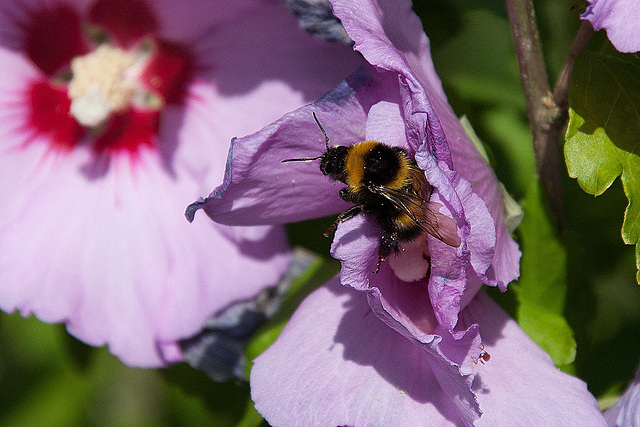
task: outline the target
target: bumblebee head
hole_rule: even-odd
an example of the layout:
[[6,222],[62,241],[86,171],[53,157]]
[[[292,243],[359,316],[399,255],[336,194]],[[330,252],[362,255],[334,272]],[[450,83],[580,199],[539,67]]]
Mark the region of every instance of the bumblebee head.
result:
[[323,174],[337,180],[342,181],[346,180],[345,161],[348,150],[348,147],[342,146],[336,146],[328,149],[321,159],[320,168]]
[[314,112],[313,117],[325,138],[325,144],[326,150],[324,154],[314,157],[286,159],[281,162],[304,161],[309,161],[321,159],[320,168],[321,171],[324,175],[343,182],[346,180],[346,173],[344,168],[346,155],[348,151],[348,148],[344,146],[329,147],[329,139],[325,131]]

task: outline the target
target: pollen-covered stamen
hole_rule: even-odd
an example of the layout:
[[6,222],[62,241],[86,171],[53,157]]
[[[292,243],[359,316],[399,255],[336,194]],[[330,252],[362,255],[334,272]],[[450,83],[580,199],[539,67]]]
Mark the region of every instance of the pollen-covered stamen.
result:
[[91,53],[72,59],[71,66],[73,76],[68,88],[68,95],[71,100],[70,112],[78,122],[84,125],[93,127],[99,125],[113,113],[123,111],[129,107],[136,93],[136,81],[130,74],[139,57],[135,54],[107,45],[101,45]]
[[392,254],[388,257],[389,265],[399,279],[405,282],[411,282],[420,280],[426,277],[430,268],[430,259],[426,232],[420,238],[403,244],[399,252]]

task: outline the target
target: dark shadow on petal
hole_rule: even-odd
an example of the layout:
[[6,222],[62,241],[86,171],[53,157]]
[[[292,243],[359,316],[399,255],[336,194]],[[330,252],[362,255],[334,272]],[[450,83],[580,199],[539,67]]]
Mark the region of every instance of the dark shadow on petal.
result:
[[185,107],[180,108],[175,106],[167,106],[164,112],[160,116],[160,121],[158,133],[156,140],[156,149],[158,150],[163,167],[166,173],[174,179],[176,175],[173,163],[175,153],[180,143],[188,143],[183,137],[181,142],[180,133],[185,115]]
[[199,76],[214,83],[221,94],[229,96],[247,93],[266,83],[280,81],[302,94],[306,100],[317,99],[356,69],[361,61],[360,55],[349,46],[338,42],[326,42],[308,34],[298,26],[298,20],[282,5],[264,3],[264,5],[238,19],[222,23],[193,43],[198,47],[197,56],[207,60],[199,64],[202,69],[209,71]]
[[[233,239],[228,232],[222,230],[221,234],[233,241],[243,254],[243,256],[257,260],[267,260],[272,258],[278,254],[287,254],[290,250],[284,227],[280,226],[273,226],[265,236],[264,239],[255,240],[239,239]],[[212,224],[212,226],[219,227],[226,227],[218,224]],[[230,232],[232,236],[233,231]]]
[[[476,305],[470,303],[467,307],[460,312],[459,322],[455,330],[465,329],[474,324],[480,324],[480,332],[483,343],[493,346],[503,337],[502,331],[509,318],[496,304],[496,309],[502,311],[501,315],[492,315],[486,314],[482,316],[478,316],[476,310]],[[482,290],[475,296],[474,300],[482,298],[490,299]]]
[[442,416],[454,424],[463,424],[456,416],[457,410],[449,399],[445,395],[432,372],[429,361],[430,355],[424,350],[390,328],[374,315],[368,305],[366,295],[338,285],[330,285],[329,289],[338,296],[348,292],[353,296],[346,306],[347,310],[341,320],[334,341],[344,346],[343,358],[360,365],[373,367],[379,375],[396,388],[418,403],[435,407]]

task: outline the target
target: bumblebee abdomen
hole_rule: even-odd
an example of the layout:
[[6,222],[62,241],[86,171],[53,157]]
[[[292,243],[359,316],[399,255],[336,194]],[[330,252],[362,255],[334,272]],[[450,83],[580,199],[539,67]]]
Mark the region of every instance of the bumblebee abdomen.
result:
[[376,141],[362,141],[350,147],[346,157],[345,170],[347,177],[347,184],[356,192],[369,185],[382,186],[393,189],[401,189],[410,183],[410,161],[403,149],[393,148]]
[[415,219],[406,213],[391,206],[387,206],[387,209],[381,209],[377,214],[378,223],[380,227],[386,234],[391,235],[399,242],[410,241],[422,234],[422,229]]
[[394,220],[394,224],[398,234],[398,239],[406,241],[412,240],[422,234],[422,230],[420,226],[415,219],[403,212],[398,212],[398,214]]

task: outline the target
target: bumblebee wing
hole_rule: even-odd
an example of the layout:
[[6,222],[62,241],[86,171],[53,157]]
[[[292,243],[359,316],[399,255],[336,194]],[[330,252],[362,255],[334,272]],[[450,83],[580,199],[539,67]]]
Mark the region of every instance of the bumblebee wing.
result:
[[439,203],[429,201],[434,188],[428,182],[424,172],[415,163],[410,170],[414,193],[421,195],[416,198],[420,200],[421,228],[428,233],[450,246],[455,247],[460,247],[461,240],[457,233],[457,225],[454,219],[439,212],[443,205]]
[[[417,193],[410,191],[404,191],[381,186],[370,186],[369,190],[382,196],[390,202],[399,210],[404,213],[409,217],[424,231],[435,237],[450,246],[455,247],[460,246],[461,241],[457,233],[457,226],[453,218],[447,216],[439,212],[439,208],[443,205],[433,202],[426,202],[421,193]],[[427,184],[428,188],[430,195],[431,187]]]
[[423,217],[422,207],[425,203],[421,197],[414,193],[393,189],[383,186],[369,186],[368,189],[372,192],[381,195],[390,202],[398,209],[403,212],[419,225],[421,225]]
[[443,205],[435,202],[428,202],[425,211],[426,220],[423,229],[430,234],[450,246],[455,247],[459,247],[461,243],[461,240],[457,233],[457,225],[454,219],[446,215],[442,214],[439,210]]

